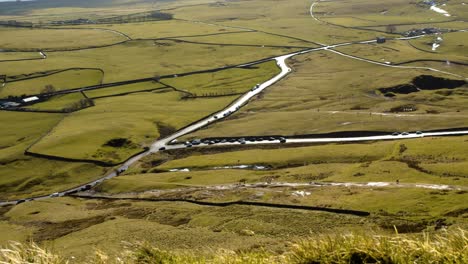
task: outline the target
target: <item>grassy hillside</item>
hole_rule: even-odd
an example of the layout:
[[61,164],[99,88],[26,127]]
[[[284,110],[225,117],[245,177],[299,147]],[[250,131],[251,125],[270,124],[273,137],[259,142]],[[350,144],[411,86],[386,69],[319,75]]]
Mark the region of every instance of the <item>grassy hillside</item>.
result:
[[[468,239],[465,231],[460,229],[434,235],[432,234],[421,237],[394,235],[381,236],[383,235],[357,233],[322,236],[306,239],[294,244],[285,252],[281,254],[270,252],[236,252],[221,250],[208,256],[203,256],[193,253],[162,250],[149,244],[141,243],[134,249],[128,250],[122,253],[117,257],[98,251],[93,252],[95,256],[88,259],[86,263],[170,263],[265,263],[284,264],[289,263],[293,264],[306,263],[335,263],[339,264],[352,263],[372,263],[376,262],[409,264],[414,262],[435,263],[447,263],[460,264],[468,262],[468,255],[465,250],[468,244]],[[45,249],[33,243],[27,244],[14,243],[0,251],[0,260],[9,263],[21,263],[26,261],[35,263],[54,264],[67,263],[63,257],[52,250]]]

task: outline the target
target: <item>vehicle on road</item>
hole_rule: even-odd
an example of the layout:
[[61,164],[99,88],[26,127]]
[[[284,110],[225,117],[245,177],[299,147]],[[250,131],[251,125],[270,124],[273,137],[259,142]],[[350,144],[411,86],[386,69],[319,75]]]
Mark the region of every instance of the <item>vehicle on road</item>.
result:
[[400,135],[406,136],[410,134],[408,132],[404,132]]
[[52,194],[48,195],[51,197],[59,197],[60,195],[61,194],[57,192]]
[[416,131],[416,134],[419,135],[423,134],[423,132],[421,131]]
[[166,147],[163,147],[159,148],[159,151],[163,151],[166,150]]
[[401,134],[399,132],[395,132],[391,134],[393,135],[391,136],[397,136]]

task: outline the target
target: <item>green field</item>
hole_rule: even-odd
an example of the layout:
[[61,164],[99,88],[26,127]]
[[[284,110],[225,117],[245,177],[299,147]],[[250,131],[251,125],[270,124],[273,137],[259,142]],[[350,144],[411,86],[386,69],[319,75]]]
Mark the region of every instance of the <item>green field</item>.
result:
[[[189,21],[177,20],[170,20],[168,21],[163,21],[140,23],[118,24],[99,25],[100,28],[115,30],[125,33],[133,39],[145,39],[168,38],[187,36],[193,36],[211,34],[228,33],[240,31],[244,31],[246,30],[228,28],[228,27],[208,25],[200,23],[194,23]],[[87,26],[85,25],[75,26],[81,28],[88,28],[97,27],[94,25]]]
[[[188,136],[190,138],[221,136],[295,135],[343,131],[361,131],[365,130],[392,131],[422,130],[455,127],[464,127],[468,125],[466,118],[466,88],[462,87],[454,90],[459,91],[448,96],[443,95],[444,89],[407,94],[399,94],[391,99],[382,96],[376,89],[408,83],[414,77],[429,73],[425,70],[391,68],[354,60],[328,52],[318,52],[294,58],[291,62],[294,72],[274,86],[267,89],[265,93],[225,121],[213,124]],[[393,113],[391,109],[405,105],[414,105],[416,111]],[[430,73],[436,76],[452,78],[439,73]]]
[[244,93],[248,91],[258,84],[270,79],[281,71],[274,60],[246,68],[235,68],[217,72],[193,75],[161,80],[166,84],[170,85],[180,90],[188,92],[196,96],[216,96],[230,94]]
[[144,91],[148,91],[161,89],[165,87],[165,86],[158,83],[148,82],[139,83],[126,85],[124,85],[105,88],[87,91],[85,93],[88,97],[93,98],[106,97],[120,95],[124,95],[137,92]]
[[53,90],[57,91],[62,90],[82,87],[100,84],[103,77],[102,72],[96,69],[79,69],[75,70],[68,70],[42,77],[16,81],[14,82],[9,82],[2,88],[0,88],[0,97],[15,96],[38,94],[42,93],[46,91],[46,86],[51,85],[53,86]]
[[[242,52],[240,47],[224,47],[208,45],[201,45],[182,43],[177,43],[173,41],[133,41],[110,47],[68,52],[49,52],[47,60],[20,62],[8,62],[0,63],[0,72],[9,75],[14,75],[51,70],[74,68],[98,68],[104,70],[104,83],[151,77],[157,75],[175,74],[206,69],[211,69],[228,65],[235,65],[292,52],[294,49],[250,47],[242,47]],[[72,86],[79,87],[77,84]]]
[[80,101],[86,98],[80,93],[70,93],[72,94],[58,95],[54,96],[45,102],[37,103],[33,105],[26,107],[27,109],[40,110],[45,111],[43,110],[61,111],[68,112],[67,109],[74,109],[79,107],[75,107],[80,103]]
[[12,60],[31,59],[42,59],[42,57],[39,53],[33,52],[0,52],[0,61],[5,60]]
[[0,112],[1,123],[5,124],[0,141],[0,188],[1,192],[0,199],[2,200],[48,194],[76,186],[80,183],[86,182],[96,178],[105,172],[103,169],[93,165],[81,163],[68,163],[30,157],[23,154],[26,149],[44,135],[52,128],[59,123],[63,116],[59,114],[25,113],[15,112]]
[[0,27],[0,33],[3,37],[0,41],[0,48],[10,50],[20,50],[24,51],[35,50],[43,51],[61,49],[71,49],[91,47],[107,45],[120,42],[126,40],[123,36],[107,31],[103,31],[88,29],[69,29],[65,30],[55,29],[32,29],[12,28]]
[[[456,55],[466,58],[466,54],[468,54],[468,48],[467,44],[468,38],[468,34],[465,32],[455,32],[457,33],[444,34],[437,36],[425,36],[427,37],[411,40],[412,45],[418,48],[426,51],[433,52],[438,53],[436,54],[441,54],[447,58],[447,56]],[[432,49],[432,45],[437,38],[437,37],[441,37],[443,39],[438,48],[434,51]]]
[[179,37],[177,39],[188,41],[207,43],[214,43],[236,45],[253,45],[266,46],[270,45],[277,46],[307,47],[319,47],[312,43],[305,41],[275,35],[271,35],[266,33],[260,32],[242,32],[238,33],[225,34],[220,37],[219,35],[203,36]]
[[[181,100],[181,94],[177,92],[160,92],[148,93],[139,93],[121,97],[104,98],[95,100],[95,106],[73,113],[66,118],[45,137],[31,148],[33,152],[70,158],[100,160],[108,162],[121,162],[138,152],[163,134],[174,131],[215,111],[221,109],[235,99],[235,97],[227,97],[208,99]],[[107,142],[116,138],[126,138],[132,142],[119,148],[105,146]]]
[[[157,139],[170,138],[180,129],[221,111],[255,87],[281,73],[282,61],[277,57],[306,49],[323,48],[287,58],[288,74],[250,99],[234,112],[221,119],[218,114],[202,127],[178,138],[176,142],[217,137],[302,136],[335,132],[409,132],[468,128],[467,43],[466,25],[468,5],[459,0],[435,3],[452,16],[440,15],[422,1],[392,0],[386,2],[365,0],[322,1],[290,0],[82,0],[44,0],[34,1],[0,2],[0,149],[0,202],[11,201],[18,204],[0,207],[0,262],[11,263],[277,263],[466,263],[468,179],[468,135],[345,143],[225,145],[196,146],[173,149]],[[409,40],[398,38],[424,28],[438,28],[442,33]],[[66,197],[55,197],[54,192],[62,192],[84,186],[75,196],[67,192]],[[129,158],[148,149],[155,151],[137,160]],[[38,95],[37,103],[25,103],[24,97]],[[376,44],[376,37],[386,37],[386,43]],[[235,67],[260,60],[252,66]],[[432,43],[439,42],[440,46],[433,51]],[[50,196],[43,199],[28,200],[37,196]],[[356,44],[367,40],[373,44]]]
[[[464,150],[466,146],[465,137],[455,137],[451,138],[432,138],[355,144],[334,144],[283,148],[266,146],[262,149],[240,149],[217,153],[216,149],[209,148],[205,150],[193,151],[185,155],[159,153],[146,157],[129,170],[128,174],[104,183],[99,187],[103,192],[116,193],[122,192],[145,191],[161,188],[177,188],[184,186],[214,185],[218,184],[237,183],[241,179],[245,179],[250,183],[266,181],[267,177],[273,177],[275,182],[307,182],[311,181],[360,182],[394,182],[399,179],[402,183],[424,183],[458,185],[464,186],[467,184],[466,161]],[[271,170],[261,170],[215,169],[238,165],[265,166]],[[188,168],[190,172],[168,172],[172,169],[183,169]]]
[[324,21],[336,24],[348,26],[366,26],[411,23],[423,23],[439,21],[450,21],[452,19],[436,13],[436,12],[429,10],[429,6],[406,0],[396,0],[384,3],[379,3],[367,0],[355,0],[351,1],[329,2],[322,2],[316,5],[315,10],[317,16]]
[[[450,52],[443,52],[441,48],[440,53],[434,53],[431,51],[432,43],[429,45],[424,44],[430,39],[436,38],[433,36],[412,40],[408,42],[406,41],[396,40],[388,41],[384,44],[364,44],[340,47],[335,49],[347,54],[351,54],[355,56],[361,57],[379,62],[385,62],[387,61],[396,64],[413,60],[428,60],[455,61],[464,63],[468,63],[468,59],[463,49],[457,42],[449,43],[452,37],[458,40],[458,35],[463,34],[464,33],[451,33],[442,36],[447,38],[447,50],[449,49],[449,45],[453,47],[457,47],[456,51]],[[415,49],[417,48],[422,49],[422,50]]]

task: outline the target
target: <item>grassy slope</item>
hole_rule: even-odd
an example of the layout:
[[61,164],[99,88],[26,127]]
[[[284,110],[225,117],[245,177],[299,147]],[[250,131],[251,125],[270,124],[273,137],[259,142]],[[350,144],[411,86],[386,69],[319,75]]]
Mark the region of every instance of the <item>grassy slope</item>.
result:
[[10,28],[0,27],[0,33],[2,37],[0,41],[0,49],[6,49],[29,50],[69,49],[106,45],[116,43],[127,39],[122,36],[108,31],[88,30],[66,30],[44,29],[34,29]]
[[[189,137],[267,135],[292,135],[344,131],[367,130],[392,131],[419,130],[453,127],[463,127],[468,125],[465,117],[467,112],[465,91],[463,87],[458,89],[459,94],[448,96],[441,95],[436,91],[426,91],[405,95],[399,95],[391,99],[386,98],[376,92],[378,88],[387,87],[408,83],[415,77],[429,72],[423,70],[397,69],[375,65],[347,58],[328,52],[319,52],[293,58],[289,63],[294,70],[292,74],[268,89],[260,96],[227,120],[219,123],[215,123],[204,129],[195,132]],[[389,112],[392,108],[413,103],[417,108],[416,112],[384,115],[371,113]],[[428,114],[427,111],[436,111],[441,114]],[[444,75],[431,73],[437,76],[448,78]]]
[[177,38],[188,41],[203,42],[212,43],[235,44],[260,45],[258,46],[266,45],[287,46],[310,47],[319,47],[311,43],[299,40],[274,35],[270,35],[265,33],[259,32],[245,32],[241,33],[235,33],[223,35],[222,37],[218,36],[209,36],[191,37]]
[[[199,252],[163,250],[159,247],[148,243],[139,245],[127,251],[121,252],[116,256],[98,251],[94,251],[95,257],[89,256],[85,263],[141,263],[161,262],[166,263],[235,263],[270,263],[275,264],[298,263],[332,263],[343,264],[353,262],[360,262],[391,261],[397,263],[412,263],[416,261],[432,262],[463,263],[467,261],[468,257],[464,250],[467,244],[466,231],[459,229],[422,236],[383,235],[372,233],[353,233],[349,234],[339,233],[332,235],[324,235],[305,239],[294,244],[284,252],[258,252],[254,251],[234,252],[223,250],[213,252],[207,256],[202,256]],[[40,246],[34,243],[12,243],[0,253],[0,260],[8,262],[18,262],[31,261],[54,264],[68,263],[60,253]]]
[[102,68],[105,73],[104,82],[110,82],[149,77],[156,75],[173,74],[219,67],[229,65],[233,65],[291,52],[292,50],[287,49],[238,47],[225,47],[177,43],[166,41],[158,41],[157,45],[152,41],[134,41],[111,47],[69,52],[57,52],[49,53],[47,60],[40,61],[18,62],[11,63],[7,62],[0,64],[0,71],[8,75],[22,74],[42,71],[77,67],[88,68]]
[[329,2],[319,3],[316,7],[316,14],[322,19],[328,22],[334,23],[347,26],[366,26],[411,23],[419,23],[441,21],[450,21],[452,18],[444,16],[430,10],[428,5],[420,5],[416,2],[412,2],[405,0],[395,0],[384,3],[377,3],[373,1],[365,0],[355,0],[353,1]]
[[134,93],[140,91],[144,91],[160,89],[166,86],[157,83],[151,82],[146,82],[142,83],[138,83],[125,85],[117,86],[101,89],[86,91],[85,93],[88,97],[92,98],[109,96],[130,93]]
[[100,83],[103,77],[101,71],[90,69],[85,69],[83,70],[71,70],[39,78],[7,83],[5,87],[0,88],[0,97],[6,97],[10,95],[16,96],[20,96],[24,94],[28,95],[41,93],[44,89],[46,85],[53,85],[56,91],[87,86],[96,85]]
[[[45,154],[61,156],[70,158],[93,159],[115,162],[120,162],[127,159],[131,155],[141,150],[145,146],[159,137],[162,124],[168,127],[172,130],[180,128],[207,115],[212,112],[221,109],[232,101],[235,97],[228,97],[208,99],[199,99],[184,101],[180,99],[181,94],[176,92],[166,92],[162,93],[141,93],[120,97],[103,98],[95,100],[96,106],[73,113],[65,119],[47,136],[32,147],[31,151]],[[102,146],[109,140],[122,137],[131,140],[134,144],[121,148],[115,148]],[[89,125],[83,127],[84,122]]]
[[75,104],[80,102],[81,99],[85,99],[85,97],[80,93],[70,93],[72,94],[58,95],[53,97],[47,101],[39,103],[27,107],[25,107],[29,109],[42,110],[54,110],[58,111],[62,110],[66,108],[69,108]]
[[224,5],[220,5],[202,6],[181,8],[174,12],[177,18],[206,21],[231,26],[238,26],[301,38],[310,41],[317,41],[323,43],[337,43],[352,40],[357,40],[372,39],[381,34],[381,33],[349,29],[345,29],[338,27],[332,27],[314,20],[309,14],[310,2],[304,1],[287,1],[283,0],[279,1],[260,0],[258,1],[247,1],[231,2]]
[[43,57],[37,52],[0,52],[0,60],[9,60],[28,59],[39,59]]
[[[163,154],[157,154],[147,157],[128,171],[129,175],[116,178],[102,184],[99,189],[104,192],[114,193],[151,190],[161,188],[178,188],[182,186],[197,186],[236,183],[243,179],[250,183],[266,181],[271,176],[275,182],[308,182],[312,181],[359,182],[394,182],[399,179],[402,183],[429,183],[467,186],[466,155],[463,151],[466,147],[465,137],[454,137],[452,138],[418,139],[402,141],[380,142],[365,144],[322,145],[297,148],[236,150],[223,153],[211,153],[210,150],[191,153],[188,157],[174,157]],[[233,166],[236,165],[258,165],[269,166],[273,170],[261,171],[239,170],[212,170],[216,167]],[[176,172],[156,173],[151,172],[182,168],[189,168],[191,172]],[[168,161],[158,166],[152,165],[164,160]],[[141,172],[150,172],[146,175]]]
[[[408,42],[399,40],[388,41],[384,44],[364,44],[341,47],[337,48],[336,50],[349,54],[360,57],[380,62],[389,61],[394,64],[414,60],[425,60],[423,59],[431,60],[451,60],[461,62],[468,62],[468,58],[462,47],[457,47],[457,51],[447,52],[443,52],[441,48],[441,54],[431,52],[431,48],[428,46],[423,48],[422,45],[418,45],[417,43],[422,43],[434,37],[432,37],[410,40],[411,44],[430,52],[425,52],[414,48]],[[451,33],[446,35],[447,39],[447,46],[451,46],[452,48],[458,44],[457,41],[463,41],[461,39],[457,40],[459,33]]]
[[458,55],[465,58],[465,61],[468,61],[468,47],[466,44],[468,41],[468,37],[466,32],[454,32],[456,33],[444,34],[440,36],[443,40],[440,47],[439,47],[434,51],[432,51],[432,44],[436,38],[436,36],[428,36],[410,41],[412,44],[417,47],[424,50],[445,56],[449,61],[452,55]]
[[281,71],[273,60],[265,63],[259,64],[247,69],[237,68],[227,70],[213,73],[200,74],[188,76],[161,80],[165,83],[181,90],[187,91],[198,96],[214,94],[216,95],[240,93],[243,93],[249,90],[257,84],[272,78]]
[[[70,198],[61,198],[47,201],[27,203],[15,207],[5,214],[7,223],[13,222],[21,226],[29,226],[35,231],[32,235],[36,242],[45,242],[69,257],[74,256],[82,260],[89,256],[90,249],[98,248],[106,252],[116,254],[127,244],[142,241],[148,241],[166,249],[178,250],[192,248],[204,254],[211,252],[211,247],[235,250],[245,250],[263,248],[270,250],[283,250],[291,240],[308,235],[310,231],[326,233],[353,226],[356,228],[360,226],[377,227],[372,221],[358,217],[308,211],[242,206],[234,206],[223,208],[198,206],[184,203],[114,202],[102,202],[98,200],[83,201]],[[251,230],[256,235],[250,236],[244,230]],[[24,230],[31,234],[31,230]],[[275,217],[271,218],[272,213]]]
[[[208,25],[180,20],[171,20],[167,21],[163,21],[139,23],[119,24],[99,25],[100,28],[115,30],[125,33],[133,39],[148,39],[163,38],[185,36],[212,34],[224,33],[238,31],[243,31],[241,30],[219,26]],[[76,27],[83,28],[95,27],[92,25],[88,26],[84,25],[76,26]]]
[[50,161],[24,156],[23,153],[26,148],[59,122],[63,115],[57,114],[23,113],[17,112],[0,112],[1,124],[9,124],[4,126],[0,143],[0,187],[1,191],[0,200],[4,200],[16,197],[32,196],[51,193],[60,190],[74,186],[80,183],[88,181],[104,173],[101,168],[87,164],[78,163],[74,164]]

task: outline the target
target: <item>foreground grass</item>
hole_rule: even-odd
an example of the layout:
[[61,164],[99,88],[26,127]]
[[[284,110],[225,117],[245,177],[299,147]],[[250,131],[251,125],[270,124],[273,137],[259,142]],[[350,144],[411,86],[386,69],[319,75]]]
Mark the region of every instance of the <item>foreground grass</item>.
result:
[[[425,234],[421,236],[402,236],[398,235],[384,236],[372,234],[361,234],[355,233],[313,237],[296,243],[287,251],[281,255],[267,252],[236,252],[219,250],[209,256],[200,256],[186,251],[178,252],[162,250],[147,244],[139,244],[136,249],[126,251],[118,257],[111,257],[100,251],[96,251],[94,259],[82,263],[299,263],[419,263],[468,263],[468,238],[464,230],[460,229],[433,235]],[[38,263],[51,264],[68,263],[64,258],[33,243],[29,244],[13,243],[9,246],[0,250],[0,260],[4,263]]]

